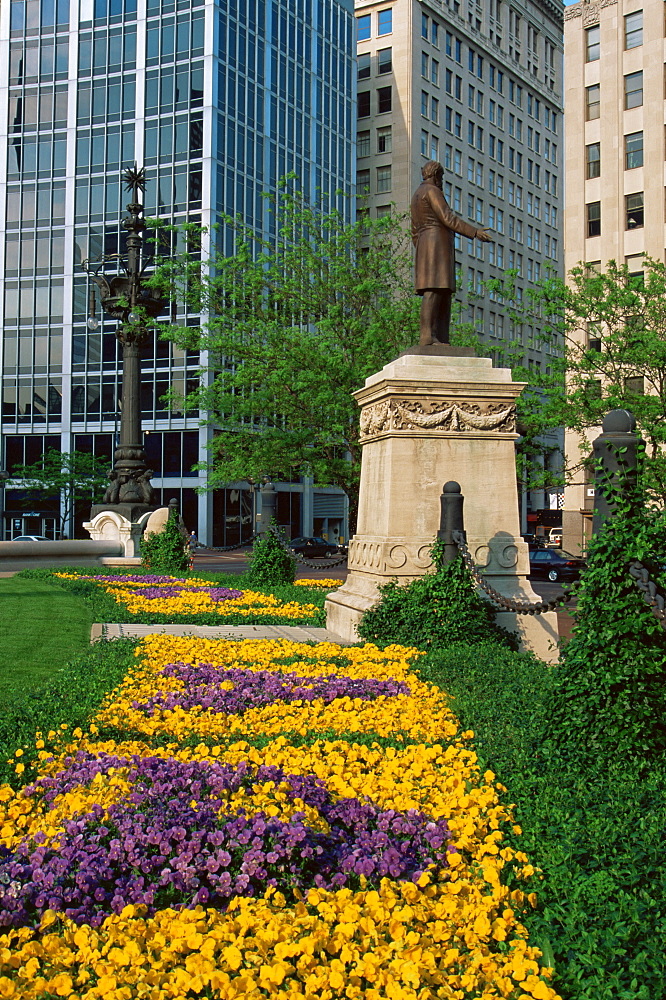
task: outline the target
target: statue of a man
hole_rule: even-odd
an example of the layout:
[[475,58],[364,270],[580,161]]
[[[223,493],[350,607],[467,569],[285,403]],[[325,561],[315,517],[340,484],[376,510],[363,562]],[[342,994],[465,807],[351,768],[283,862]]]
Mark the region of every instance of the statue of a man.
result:
[[420,321],[420,345],[428,345],[440,343],[448,344],[452,298],[455,288],[454,234],[459,233],[464,236],[486,242],[492,241],[486,230],[469,224],[456,216],[448,204],[442,192],[443,167],[439,162],[430,160],[422,168],[423,181],[414,194],[411,203],[412,237],[416,248],[415,271],[415,290],[422,298]]

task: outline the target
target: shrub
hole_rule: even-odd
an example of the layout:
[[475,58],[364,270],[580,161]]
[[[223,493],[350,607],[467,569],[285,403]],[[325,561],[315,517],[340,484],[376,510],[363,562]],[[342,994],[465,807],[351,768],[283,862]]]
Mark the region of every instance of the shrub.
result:
[[270,529],[254,541],[252,552],[249,557],[249,568],[247,576],[248,582],[252,585],[264,585],[293,584],[295,577],[295,566],[296,562],[294,554],[286,549],[280,536],[277,524],[273,523]]
[[436,683],[448,693],[462,730],[472,729],[482,771],[488,767],[508,789],[505,800],[516,803],[516,819],[523,833],[509,832],[508,841],[524,852],[543,873],[536,907],[522,915],[532,943],[543,950],[546,963],[555,967],[553,987],[564,1000],[653,1000],[664,995],[664,941],[666,934],[666,864],[663,847],[666,836],[666,755],[655,755],[647,762],[608,758],[594,767],[581,767],[581,760],[548,744],[550,699],[560,668],[491,644],[468,647],[458,644],[448,649],[432,651],[415,667],[424,680]]
[[587,568],[578,586],[578,605],[572,638],[564,650],[548,712],[554,744],[585,756],[616,755],[643,757],[644,753],[666,748],[666,632],[649,610],[628,571],[629,563],[635,558],[655,567],[664,562],[666,539],[663,516],[636,502],[629,494],[625,500],[617,493],[615,515],[606,524],[603,531],[589,542]]
[[144,535],[141,540],[142,567],[148,572],[161,575],[174,575],[179,576],[188,571],[189,563],[187,544],[180,526],[177,512],[170,510],[168,519],[161,533],[152,533],[148,536]]
[[492,641],[515,647],[516,639],[495,623],[495,613],[491,606],[478,595],[475,583],[460,557],[450,564],[441,565],[441,543],[436,542],[431,550],[436,570],[402,586],[392,581],[380,587],[380,601],[366,612],[358,626],[358,634],[362,639],[382,644],[397,642],[422,648],[447,646],[452,643],[474,643]]

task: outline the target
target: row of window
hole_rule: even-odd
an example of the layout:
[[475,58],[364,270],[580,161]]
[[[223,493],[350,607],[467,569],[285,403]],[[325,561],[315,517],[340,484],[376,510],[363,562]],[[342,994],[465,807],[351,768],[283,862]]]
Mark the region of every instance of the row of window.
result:
[[[392,109],[392,86],[376,88],[375,96],[376,100],[375,113],[379,114],[384,113],[389,113]],[[372,112],[371,107],[371,91],[366,91],[362,92],[358,92],[358,109],[357,114],[359,119],[365,118],[370,116]]]
[[[624,76],[624,109],[628,110],[643,105],[643,71],[638,71]],[[600,118],[600,83],[586,87],[585,119],[588,121]]]
[[[624,215],[625,229],[630,230],[644,227],[644,192],[625,195],[625,211]],[[589,238],[601,235],[601,201],[595,201],[586,204],[586,236]]]
[[[377,75],[384,75],[392,72],[392,48],[388,47],[380,50],[376,53],[375,58]],[[359,54],[357,62],[357,76],[359,80],[368,79],[371,77],[372,65],[372,57],[369,52],[364,54]]]
[[[392,150],[392,130],[391,126],[380,127],[376,131],[376,144],[375,148],[377,153],[390,153]],[[371,134],[370,130],[364,130],[357,133],[357,158],[362,158],[371,155]]]
[[[392,8],[385,8],[375,12],[375,26],[376,36],[380,37],[392,33]],[[356,18],[357,40],[360,41],[372,39],[372,14],[363,14]]]
[[[522,177],[526,165],[525,175],[528,181],[534,184],[553,196],[557,196],[558,178],[556,174],[548,170],[542,170],[541,164],[529,158],[524,163],[523,154],[510,147],[508,151],[507,165],[510,170]],[[444,147],[444,167],[450,170],[462,177],[462,152],[447,143]],[[489,157],[499,163],[504,165],[504,143],[490,135],[488,147],[488,153]],[[483,135],[479,136],[478,129],[474,136],[475,140],[474,146],[483,152]]]
[[[643,131],[624,135],[624,166],[626,170],[642,167],[644,163],[644,142]],[[601,176],[601,144],[597,142],[586,145],[586,175],[588,179]]]
[[[643,10],[638,10],[624,16],[624,48],[629,49],[643,45]],[[587,62],[595,61],[600,59],[600,25],[596,25],[586,29],[585,45]]]
[[376,168],[375,173],[376,178],[374,192],[371,188],[371,173],[370,169],[362,169],[357,171],[356,180],[357,195],[377,193],[377,194],[390,192],[392,188],[392,173],[391,164],[382,166]]

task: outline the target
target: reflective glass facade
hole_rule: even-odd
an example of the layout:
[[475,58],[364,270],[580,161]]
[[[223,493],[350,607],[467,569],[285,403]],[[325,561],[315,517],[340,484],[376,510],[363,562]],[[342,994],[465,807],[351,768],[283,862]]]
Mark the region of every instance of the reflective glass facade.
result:
[[[293,171],[309,194],[352,190],[355,91],[353,0],[12,0],[0,8],[0,233],[0,282],[2,435],[13,442],[0,456],[0,467],[8,466],[13,453],[30,453],[30,437],[58,439],[64,452],[100,436],[100,454],[117,431],[120,369],[114,322],[103,318],[95,332],[87,330],[88,286],[81,262],[122,248],[126,196],[120,172],[135,162],[147,166],[146,214],[178,223],[188,220],[212,226],[221,214],[236,216],[268,235],[272,222],[260,194],[275,189],[279,177]],[[208,429],[199,428],[199,416],[170,410],[160,398],[170,389],[186,391],[196,377],[201,358],[160,341],[147,349],[142,371],[143,426],[152,436],[149,451],[161,457],[154,484],[160,491],[179,490],[202,539],[224,545],[227,538],[213,537],[213,498],[193,494],[202,474],[191,474],[192,460],[205,459]],[[233,234],[222,232],[223,248],[233,254]],[[10,537],[9,510],[0,537]],[[180,322],[197,322],[181,313]]]

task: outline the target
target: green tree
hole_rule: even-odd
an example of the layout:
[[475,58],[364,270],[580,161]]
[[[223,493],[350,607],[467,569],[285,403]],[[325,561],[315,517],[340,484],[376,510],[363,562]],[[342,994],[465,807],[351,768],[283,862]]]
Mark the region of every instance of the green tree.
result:
[[50,448],[39,461],[31,465],[15,465],[11,472],[11,480],[20,483],[20,488],[27,493],[23,502],[26,507],[34,506],[35,502],[52,501],[53,512],[59,519],[59,531],[61,536],[66,535],[69,522],[79,506],[101,502],[108,482],[109,461],[86,453],[78,452],[62,452]]
[[169,326],[163,332],[181,346],[210,352],[212,377],[202,378],[200,387],[186,397],[186,407],[206,409],[218,431],[213,439],[210,486],[219,486],[238,479],[269,477],[287,479],[308,474],[320,485],[336,485],[348,492],[354,520],[360,471],[359,410],[350,393],[362,387],[365,379],[418,340],[419,299],[413,293],[411,243],[404,218],[395,214],[373,221],[361,212],[357,223],[346,223],[341,213],[312,206],[286,182],[277,199],[271,200],[275,239],[263,240],[241,223],[227,218],[224,231],[235,235],[235,253],[230,257],[217,252],[204,261],[196,249],[197,232],[190,229],[188,250],[160,266],[154,279],[166,293],[185,302],[190,312],[205,312],[210,318],[198,328]]
[[[581,455],[567,455],[567,475],[576,472],[591,459],[584,432],[599,425],[611,409],[624,408],[632,411],[648,447],[641,481],[644,487],[666,501],[666,457],[663,446],[666,442],[666,266],[661,262],[645,256],[642,274],[631,274],[627,266],[609,260],[604,271],[579,263],[570,273],[566,283],[552,274],[518,296],[515,272],[508,272],[502,280],[488,282],[489,289],[502,300],[511,320],[512,335],[504,345],[505,357],[513,368],[514,378],[529,381],[536,390],[524,393],[519,404],[519,417],[530,439],[549,428],[564,426],[583,435]],[[549,372],[537,371],[526,364],[525,329],[530,328],[541,346],[550,347]]]

